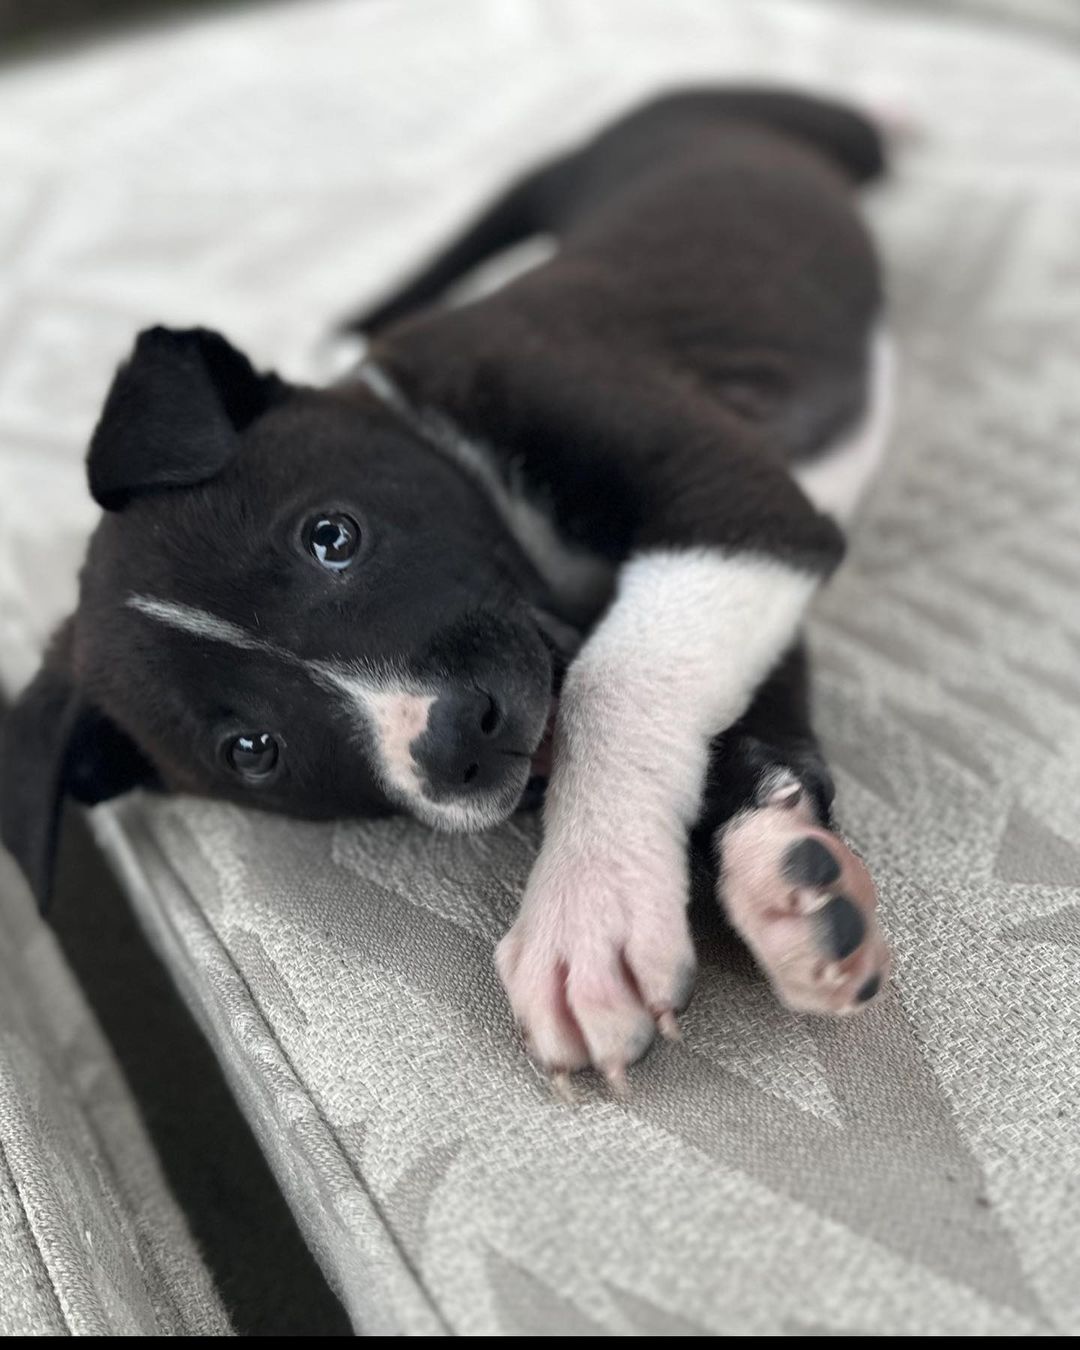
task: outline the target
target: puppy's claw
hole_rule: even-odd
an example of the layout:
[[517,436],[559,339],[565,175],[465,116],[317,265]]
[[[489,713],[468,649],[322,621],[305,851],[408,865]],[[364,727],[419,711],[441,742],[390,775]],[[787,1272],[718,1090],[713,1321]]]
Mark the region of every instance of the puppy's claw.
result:
[[613,1095],[621,1101],[627,1100],[630,1096],[625,1066],[620,1063],[613,1063],[603,1067],[602,1072]]
[[844,982],[845,974],[843,966],[838,962],[828,964],[824,968],[821,977],[823,983],[828,987],[836,988]]
[[575,1101],[575,1095],[572,1087],[570,1074],[566,1069],[552,1071],[550,1078],[550,1084],[554,1097],[563,1104],[572,1105]]
[[667,1009],[660,1012],[656,1018],[659,1031],[662,1037],[671,1042],[681,1042],[683,1038],[681,1029],[673,1010]]
[[802,794],[801,784],[796,781],[792,781],[783,784],[776,788],[769,796],[767,800],[769,805],[779,805],[789,808],[793,808],[799,804]]
[[796,913],[807,915],[816,913],[826,907],[834,897],[826,891],[816,890],[810,888],[800,888],[795,892],[793,909]]

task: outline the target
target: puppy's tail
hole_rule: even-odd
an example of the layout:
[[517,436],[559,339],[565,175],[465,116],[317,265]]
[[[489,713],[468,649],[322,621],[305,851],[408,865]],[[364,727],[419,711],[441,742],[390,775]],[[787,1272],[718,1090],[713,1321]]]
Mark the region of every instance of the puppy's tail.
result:
[[642,162],[666,154],[688,127],[748,121],[810,144],[844,169],[854,184],[866,183],[883,173],[885,165],[884,139],[873,122],[848,106],[815,96],[780,90],[734,87],[684,90],[659,97],[616,122],[577,151],[549,162],[512,185],[437,256],[396,290],[341,325],[339,332],[372,335],[439,298],[456,282],[484,260],[532,235],[557,230],[584,184],[591,183],[593,191],[639,169]]
[[342,332],[372,335],[441,296],[460,278],[486,259],[545,229],[547,222],[546,203],[562,165],[554,163],[524,177],[510,187],[424,268],[383,299],[341,325]]
[[680,91],[664,97],[638,115],[668,116],[678,118],[752,122],[813,146],[844,170],[855,185],[861,185],[882,176],[886,169],[886,129],[878,118],[865,115],[851,106],[822,97],[788,90],[748,87]]

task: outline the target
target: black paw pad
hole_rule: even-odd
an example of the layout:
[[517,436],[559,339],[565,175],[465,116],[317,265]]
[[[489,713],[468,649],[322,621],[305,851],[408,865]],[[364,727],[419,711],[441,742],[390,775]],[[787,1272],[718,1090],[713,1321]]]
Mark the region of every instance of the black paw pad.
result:
[[866,924],[860,911],[854,903],[844,895],[834,896],[818,913],[825,943],[836,960],[843,960],[857,950],[866,935]]
[[807,837],[792,845],[785,855],[783,863],[784,878],[794,885],[812,887],[822,887],[830,885],[840,877],[841,869],[835,858],[820,840],[814,837]]
[[882,981],[880,974],[874,974],[868,978],[855,994],[855,1001],[860,1004],[868,1003],[877,994],[881,987]]

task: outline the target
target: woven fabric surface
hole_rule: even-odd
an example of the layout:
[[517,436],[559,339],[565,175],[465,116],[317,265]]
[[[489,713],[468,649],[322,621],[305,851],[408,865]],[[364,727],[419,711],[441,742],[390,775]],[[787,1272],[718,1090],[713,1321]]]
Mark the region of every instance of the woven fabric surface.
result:
[[62,956],[11,862],[0,852],[0,1335],[225,1335],[229,1322],[180,1212],[169,1193],[126,1086]]
[[890,180],[866,201],[885,256],[904,370],[894,451],[855,532],[849,558],[813,613],[818,719],[838,781],[841,824],[875,869],[897,965],[891,992],[863,1018],[835,1023],[786,1014],[738,950],[709,950],[681,1046],[664,1046],[636,1071],[627,1104],[584,1079],[575,1108],[559,1105],[519,1050],[491,965],[492,946],[510,920],[537,841],[534,822],[471,838],[439,837],[405,821],[311,827],[200,801],[131,799],[96,812],[96,827],[129,883],[143,919],[212,1040],[323,1265],[364,1331],[1044,1334],[1080,1331],[1080,769],[1080,383],[1080,58],[1060,27],[980,22],[974,8],[689,0],[461,0],[454,5],[317,0],[139,37],[10,73],[0,88],[0,238],[16,265],[0,298],[0,668],[10,689],[29,675],[50,625],[65,611],[92,513],[79,460],[111,370],[141,323],[218,325],[260,362],[303,374],[329,322],[404,270],[514,171],[662,86],[728,78],[790,82],[899,107],[916,129]]

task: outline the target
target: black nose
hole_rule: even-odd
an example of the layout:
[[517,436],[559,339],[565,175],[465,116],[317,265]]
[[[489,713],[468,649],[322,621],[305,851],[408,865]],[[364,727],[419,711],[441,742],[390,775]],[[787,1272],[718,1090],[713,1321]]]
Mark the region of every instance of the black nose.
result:
[[470,794],[499,787],[524,754],[507,743],[511,737],[506,715],[495,697],[483,690],[464,688],[449,691],[440,696],[432,706],[425,731],[411,746],[412,757],[425,778],[428,791],[435,796]]

